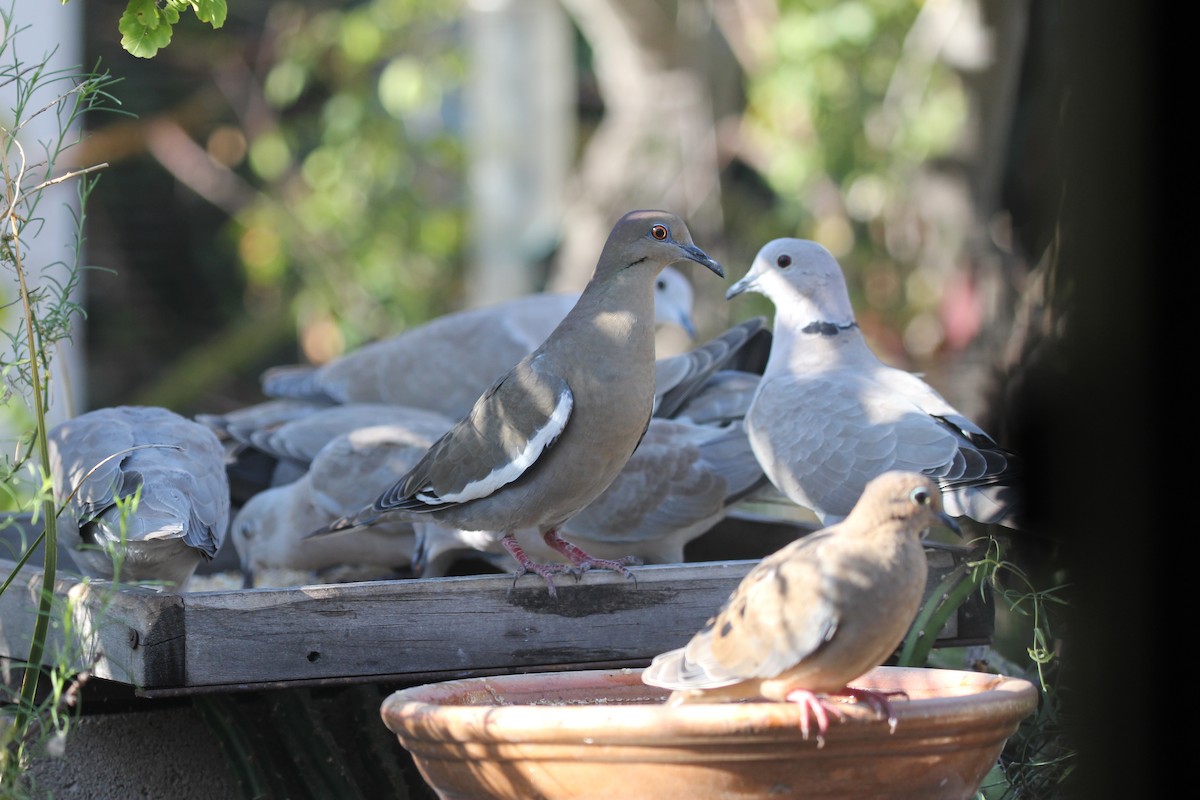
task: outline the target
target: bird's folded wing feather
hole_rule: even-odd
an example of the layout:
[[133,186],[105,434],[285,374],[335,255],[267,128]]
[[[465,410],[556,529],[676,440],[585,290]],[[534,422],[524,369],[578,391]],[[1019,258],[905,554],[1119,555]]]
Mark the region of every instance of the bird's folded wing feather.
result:
[[380,512],[394,509],[431,510],[443,505],[462,503],[485,497],[524,475],[557,440],[567,425],[574,401],[570,387],[561,376],[539,370],[537,359],[522,361],[480,397],[469,414],[434,444],[408,475],[381,496],[374,505]]
[[722,476],[704,461],[700,445],[708,438],[719,435],[722,431],[703,429],[697,426],[665,419],[653,419],[638,447],[619,475],[599,497],[567,523],[565,529],[568,534],[613,542],[656,540],[703,520],[716,517],[723,508],[725,482]]
[[[743,680],[776,676],[816,650],[833,636],[839,623],[827,580],[822,579],[817,558],[807,556],[829,543],[830,533],[821,532],[802,537],[762,560],[746,577],[720,610],[686,646],[655,658],[646,675],[646,682],[670,688],[704,689],[730,685]],[[812,595],[799,602],[791,595],[798,592]]]
[[756,354],[761,349],[760,337],[765,337],[769,343],[770,335],[765,317],[755,317],[733,326],[704,344],[685,353],[656,360],[656,388],[654,417],[674,417],[691,397],[705,385],[711,377],[719,371],[740,365],[743,351],[757,344]]
[[770,436],[759,435],[757,442],[772,449],[771,458],[790,465],[807,495],[824,498],[825,507],[843,516],[852,508],[869,478],[893,469],[923,472],[939,469],[953,462],[959,438],[915,405],[908,404],[886,389],[845,374],[806,376],[784,375],[767,379],[752,414],[755,426],[766,420]]
[[55,489],[65,495],[74,490],[72,504],[80,521],[88,520],[112,505],[115,497],[125,493],[123,489],[125,481],[123,462],[128,456],[129,449],[139,443],[131,427],[122,423],[102,426],[93,426],[68,420],[51,433],[51,459],[59,464],[52,471],[65,477],[63,484]]

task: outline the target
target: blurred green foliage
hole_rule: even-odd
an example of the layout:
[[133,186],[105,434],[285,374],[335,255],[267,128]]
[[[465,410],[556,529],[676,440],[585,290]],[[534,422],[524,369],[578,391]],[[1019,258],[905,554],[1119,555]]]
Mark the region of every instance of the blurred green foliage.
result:
[[938,276],[921,267],[922,245],[919,228],[936,223],[916,217],[915,176],[929,161],[948,156],[960,141],[969,103],[960,78],[913,32],[925,4],[912,0],[781,0],[777,24],[771,27],[757,67],[747,75],[743,135],[751,152],[761,155],[754,164],[775,195],[768,232],[760,241],[783,235],[819,240],[843,261],[855,304],[869,329],[873,316],[898,329],[920,320],[909,332],[916,335],[922,324],[936,326],[930,337],[909,336],[908,349],[929,352],[941,343],[933,312],[940,297]]
[[[204,315],[227,307],[229,336],[211,336],[210,347],[181,330],[170,357],[177,362],[190,346],[187,375],[174,369],[137,393],[137,400],[182,408],[198,389],[217,376],[200,376],[196,366],[258,372],[267,357],[278,358],[279,322],[254,326],[244,321],[293,318],[301,358],[322,361],[447,311],[460,303],[467,238],[462,98],[469,62],[463,3],[431,0],[238,0],[221,31],[182,27],[172,47],[147,64],[180,77],[160,86],[153,78],[131,92],[133,103],[162,91],[157,110],[185,108],[215,82],[230,105],[225,112],[189,129],[212,160],[241,180],[240,200],[222,207],[226,219],[209,234],[199,213],[177,221],[208,236],[205,255],[191,248],[196,270],[221,257],[238,278]],[[781,0],[743,67],[736,152],[741,168],[721,172],[727,252],[742,266],[767,239],[791,235],[820,240],[842,259],[865,332],[895,362],[931,356],[944,344],[939,315],[946,258],[931,258],[929,241],[948,222],[922,218],[917,175],[934,159],[948,156],[958,143],[969,102],[960,79],[924,37],[913,34],[928,6],[915,0]],[[586,36],[577,37],[581,117],[587,115],[593,65]],[[147,241],[128,232],[129,259],[146,259]],[[112,324],[114,336],[132,336],[128,322],[97,317],[97,328]],[[737,311],[767,314],[765,301],[748,297]],[[244,84],[241,97],[221,83],[232,76]],[[96,386],[96,397],[111,403],[106,386]],[[695,0],[673,0],[668,6],[701,5]],[[137,339],[156,338],[152,330],[138,329]],[[181,103],[180,86],[195,93]],[[214,326],[198,315],[192,324]]]
[[294,298],[305,353],[318,361],[420,321],[454,289],[459,273],[463,235],[463,154],[458,132],[456,99],[465,67],[456,37],[457,5],[429,0],[374,0],[335,9],[283,3],[271,7],[268,45],[273,57],[262,84],[262,95],[273,114],[273,123],[247,133],[246,151],[249,175],[259,190],[256,199],[236,215],[237,252],[244,267],[248,302],[278,294]]

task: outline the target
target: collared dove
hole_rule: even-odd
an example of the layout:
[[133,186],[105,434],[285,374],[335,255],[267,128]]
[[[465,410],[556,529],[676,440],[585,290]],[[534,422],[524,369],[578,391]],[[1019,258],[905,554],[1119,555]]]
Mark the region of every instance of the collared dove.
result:
[[937,479],[949,514],[1018,528],[1018,460],[916,375],[884,364],[870,349],[856,323],[841,267],[826,249],[812,241],[784,238],[771,241],[760,250],[747,274],[727,290],[727,299],[749,290],[762,293],[776,306],[771,354],[746,419],[747,432],[762,467],[775,486],[796,504],[812,510],[825,525],[846,517],[870,478],[892,469],[919,471]]

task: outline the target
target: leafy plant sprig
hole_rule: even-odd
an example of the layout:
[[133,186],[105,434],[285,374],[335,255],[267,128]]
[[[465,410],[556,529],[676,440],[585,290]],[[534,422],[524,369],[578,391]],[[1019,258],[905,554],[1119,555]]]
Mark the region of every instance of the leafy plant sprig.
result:
[[[24,28],[16,24],[14,11],[0,9],[0,82],[10,103],[0,121],[0,271],[10,274],[17,297],[1,311],[15,316],[3,329],[9,347],[0,356],[0,408],[28,420],[30,429],[19,434],[15,458],[0,465],[0,475],[4,480],[3,497],[19,510],[28,510],[44,527],[41,589],[18,699],[4,710],[0,724],[0,786],[7,794],[20,777],[29,742],[62,727],[53,717],[58,712],[37,699],[50,631],[55,615],[53,590],[57,573],[57,511],[45,468],[49,461],[47,442],[47,414],[50,406],[51,358],[58,343],[71,339],[73,322],[82,312],[74,298],[81,271],[79,257],[83,244],[84,207],[102,164],[75,169],[61,169],[59,159],[76,141],[83,114],[116,103],[106,89],[115,81],[105,73],[51,68],[52,52],[32,61],[23,60],[14,42]],[[48,192],[70,181],[77,187],[73,262],[41,260],[30,247],[45,225],[39,209]],[[69,658],[58,657],[51,670],[50,702],[56,703],[69,696]],[[58,135],[32,135],[32,121],[47,117]],[[18,563],[24,563],[37,545],[27,543]],[[27,474],[27,485],[18,485]]]

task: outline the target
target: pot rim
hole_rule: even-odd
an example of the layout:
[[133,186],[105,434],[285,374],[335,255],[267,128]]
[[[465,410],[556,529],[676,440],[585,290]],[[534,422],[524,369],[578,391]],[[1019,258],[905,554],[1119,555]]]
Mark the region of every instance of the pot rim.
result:
[[[397,690],[380,707],[385,725],[407,745],[420,741],[492,744],[579,741],[591,744],[643,744],[710,740],[715,737],[740,736],[755,739],[802,739],[798,706],[773,702],[697,703],[668,708],[663,702],[669,691],[641,684],[641,670],[625,668],[518,674],[446,681]],[[892,700],[896,737],[928,737],[953,726],[957,734],[998,732],[1006,737],[1037,707],[1038,693],[1030,681],[1002,675],[957,670],[905,667],[876,667],[850,685],[884,691],[904,690],[910,697]],[[826,738],[842,740],[873,737],[888,731],[888,722],[863,703],[836,702],[843,715],[841,722],[832,714]],[[506,702],[506,696],[524,698],[541,693],[551,699],[540,702]],[[614,702],[597,702],[610,691]]]

